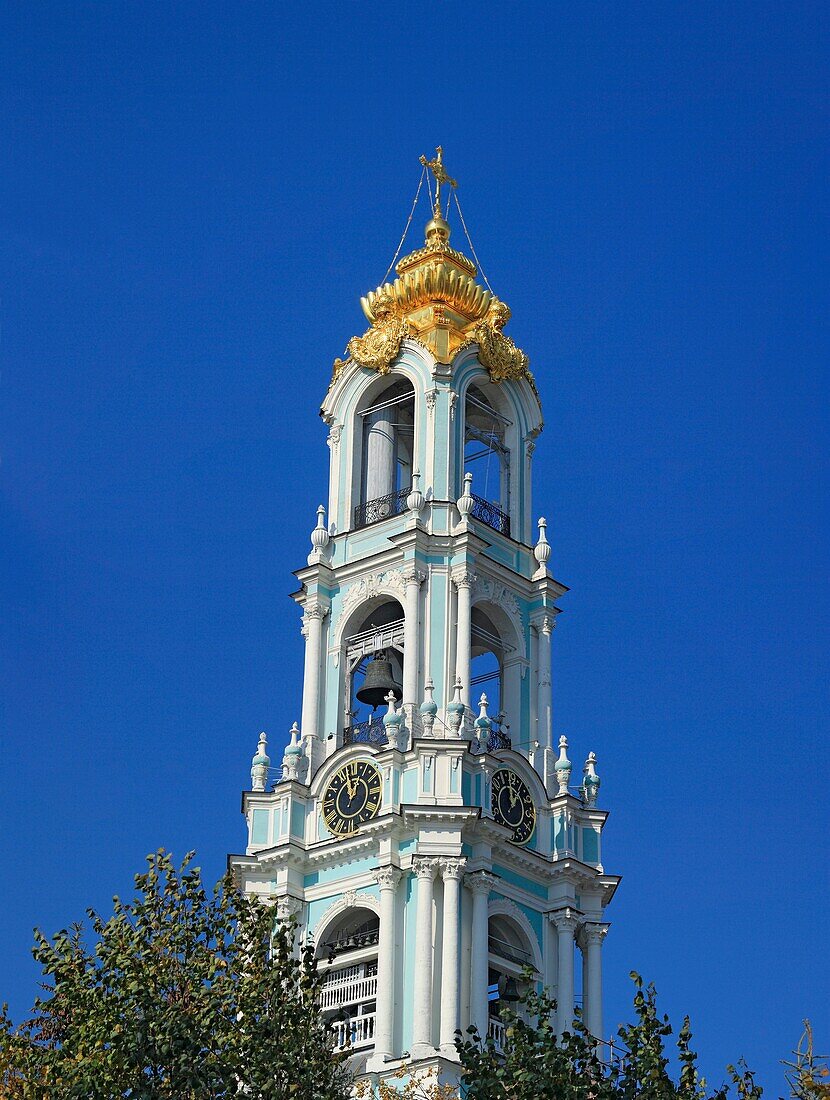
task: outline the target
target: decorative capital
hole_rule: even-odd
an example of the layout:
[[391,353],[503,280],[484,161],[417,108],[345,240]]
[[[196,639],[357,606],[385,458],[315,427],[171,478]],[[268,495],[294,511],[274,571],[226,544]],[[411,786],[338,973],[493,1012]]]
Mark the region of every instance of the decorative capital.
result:
[[318,601],[312,600],[307,603],[304,607],[303,614],[304,621],[309,621],[313,619],[318,619],[322,620],[329,612],[329,607]]
[[429,857],[417,856],[412,859],[412,869],[415,875],[420,879],[427,879],[431,880],[435,878],[438,867],[438,861]]
[[276,898],[276,906],[277,916],[279,920],[285,921],[297,916],[301,909],[303,904],[300,900],[288,895]]
[[426,572],[413,567],[405,567],[402,571],[403,579],[405,586],[416,585],[420,587],[427,575]]
[[475,894],[488,894],[495,887],[497,879],[492,874],[482,871],[476,871],[466,875],[464,879],[465,885]]
[[579,926],[580,920],[575,910],[569,908],[565,908],[548,914],[548,918],[558,931],[568,931],[573,934]]
[[610,924],[594,923],[585,923],[581,926],[580,937],[585,946],[596,945],[601,946],[610,927]]
[[475,583],[477,578],[475,573],[466,569],[462,569],[452,573],[452,581],[458,589],[465,588],[471,588]]
[[397,868],[390,865],[375,870],[374,875],[375,879],[379,886],[381,891],[389,890],[394,891],[402,876],[402,872]]
[[466,864],[466,860],[462,858],[446,858],[440,860],[440,872],[444,881],[451,880],[456,881],[460,881],[464,872],[464,868]]

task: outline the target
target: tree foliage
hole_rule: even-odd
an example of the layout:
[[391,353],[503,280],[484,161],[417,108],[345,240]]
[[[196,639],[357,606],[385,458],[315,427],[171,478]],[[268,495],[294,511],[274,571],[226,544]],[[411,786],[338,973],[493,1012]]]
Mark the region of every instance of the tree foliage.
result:
[[5,1100],[173,1100],[215,1100],[242,1095],[253,1100],[343,1100],[350,1095],[350,1079],[341,1055],[333,1053],[331,1035],[317,1008],[321,984],[312,946],[296,952],[292,926],[275,925],[273,911],[242,895],[228,876],[209,896],[189,855],[178,869],[167,853],[148,856],[148,871],[136,877],[136,896],[129,902],[114,899],[113,915],[107,919],[89,911],[95,943],[89,948],[79,925],[60,932],[50,940],[36,932],[35,955],[45,974],[44,994],[36,1002],[33,1019],[14,1030],[4,1010],[0,1022],[0,1095]]
[[[673,1033],[668,1018],[658,1015],[654,986],[643,987],[642,978],[632,973],[636,989],[634,1000],[635,1022],[620,1027],[615,1044],[598,1044],[578,1019],[574,1030],[564,1035],[561,1043],[557,1041],[553,1025],[555,1004],[546,994],[535,991],[532,973],[527,972],[527,990],[520,999],[515,1010],[503,1005],[502,1018],[505,1025],[504,1053],[501,1057],[492,1038],[482,1039],[473,1027],[467,1038],[459,1037],[458,1047],[463,1069],[463,1094],[467,1100],[726,1100],[730,1090],[726,1085],[710,1093],[697,1070],[697,1058],[691,1047],[692,1034],[688,1016],[684,1021],[676,1040],[679,1075],[673,1079],[665,1040]],[[742,1065],[728,1069],[739,1100],[760,1100],[762,1089],[755,1082],[752,1073]]]

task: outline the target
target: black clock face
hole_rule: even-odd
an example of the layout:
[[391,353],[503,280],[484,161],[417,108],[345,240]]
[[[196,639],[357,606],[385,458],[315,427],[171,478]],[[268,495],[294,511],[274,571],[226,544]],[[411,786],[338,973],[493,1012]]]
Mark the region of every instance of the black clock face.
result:
[[331,779],[323,795],[322,812],[325,823],[331,833],[340,836],[352,833],[363,823],[375,817],[379,811],[382,799],[382,782],[380,772],[366,760],[352,760],[339,769]]
[[491,807],[493,818],[513,831],[513,843],[524,844],[529,841],[535,829],[536,813],[531,794],[527,786],[519,776],[509,770],[503,769],[494,773],[491,785]]

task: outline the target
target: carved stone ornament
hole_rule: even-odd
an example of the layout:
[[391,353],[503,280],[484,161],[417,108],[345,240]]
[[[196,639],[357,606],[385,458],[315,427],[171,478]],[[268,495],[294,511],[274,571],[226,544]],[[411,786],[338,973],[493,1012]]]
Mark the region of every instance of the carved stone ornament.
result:
[[[370,328],[361,336],[352,337],[347,343],[346,355],[363,367],[374,370],[381,374],[388,373],[392,363],[399,354],[402,341],[413,332],[409,323],[394,313],[392,298],[387,295],[379,294],[374,303],[374,312],[375,318]],[[332,381],[336,380],[345,365],[346,360],[336,359],[334,363]]]
[[478,871],[466,875],[464,879],[465,885],[474,893],[489,893],[496,886],[497,880],[493,875],[486,872]]
[[438,870],[438,861],[429,857],[415,856],[412,861],[412,869],[417,878],[434,879]]
[[490,303],[487,316],[474,327],[470,341],[479,345],[479,360],[488,371],[491,381],[495,383],[512,380],[526,380],[538,397],[534,378],[529,369],[529,360],[525,353],[519,349],[511,338],[503,334],[502,329],[509,319],[511,314],[509,307],[497,299]]
[[361,578],[358,582],[350,586],[343,599],[342,607],[339,619],[339,625],[343,624],[355,608],[373,598],[380,595],[389,595],[402,602],[405,592],[406,584],[402,571],[398,569],[380,573]]
[[276,899],[276,908],[278,919],[285,921],[298,914],[302,907],[302,902],[296,898],[286,895]]
[[458,881],[462,878],[466,863],[466,859],[456,858],[446,858],[440,860],[440,865],[441,875],[444,880],[451,879]]
[[398,868],[391,866],[379,868],[374,872],[375,881],[379,884],[381,891],[386,890],[394,890],[402,877],[402,873]]
[[474,582],[472,594],[474,604],[478,602],[487,602],[499,607],[503,610],[511,621],[514,627],[519,655],[526,660],[526,647],[523,614],[516,595],[505,586],[485,576],[479,576]]

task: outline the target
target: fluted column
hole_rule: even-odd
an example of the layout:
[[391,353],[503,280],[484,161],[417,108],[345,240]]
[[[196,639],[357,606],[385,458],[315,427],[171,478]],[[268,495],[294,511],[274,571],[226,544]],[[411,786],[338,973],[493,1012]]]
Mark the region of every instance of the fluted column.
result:
[[403,676],[403,701],[408,727],[413,730],[413,715],[420,701],[418,687],[419,657],[420,587],[425,577],[424,573],[413,568],[405,573],[405,609]]
[[463,702],[468,709],[471,705],[470,687],[472,587],[476,578],[472,572],[464,570],[453,574],[453,581],[457,589],[457,629],[456,652],[456,674],[461,680]]
[[394,867],[388,866],[376,870],[375,876],[380,888],[380,907],[375,1039],[373,1060],[381,1067],[385,1059],[393,1057],[395,1004],[394,976],[395,968],[396,924],[396,897],[397,885],[401,878],[401,871]]
[[483,872],[476,872],[466,876],[465,881],[473,896],[472,930],[471,937],[471,981],[470,986],[471,1008],[471,1024],[478,1029],[479,1036],[483,1039],[487,1037],[489,1012],[488,1007],[489,939],[488,900],[494,881],[492,876]]
[[323,620],[329,609],[318,601],[310,601],[304,609],[303,622],[303,632],[306,638],[306,644],[301,731],[304,737],[319,737],[320,681],[321,668],[322,628]]
[[442,1053],[449,1058],[456,1058],[455,1033],[460,1023],[459,984],[460,893],[460,882],[465,861],[460,859],[445,859],[440,862],[444,888],[442,945],[442,971],[440,1045]]
[[434,860],[423,857],[414,857],[413,870],[417,877],[416,930],[415,935],[415,966],[413,1000],[414,1009],[412,1059],[429,1056],[435,1049],[432,1040],[432,991],[433,909],[434,879],[437,867]]
[[572,1031],[574,1016],[574,938],[579,922],[573,910],[565,909],[549,915],[557,930],[558,947],[557,1033],[560,1037],[566,1031]]
[[583,1008],[585,1024],[592,1035],[598,1039],[603,1039],[602,971],[602,957],[601,953],[603,941],[610,925],[589,923],[582,926],[581,935],[585,964],[584,972],[585,978],[583,993]]

